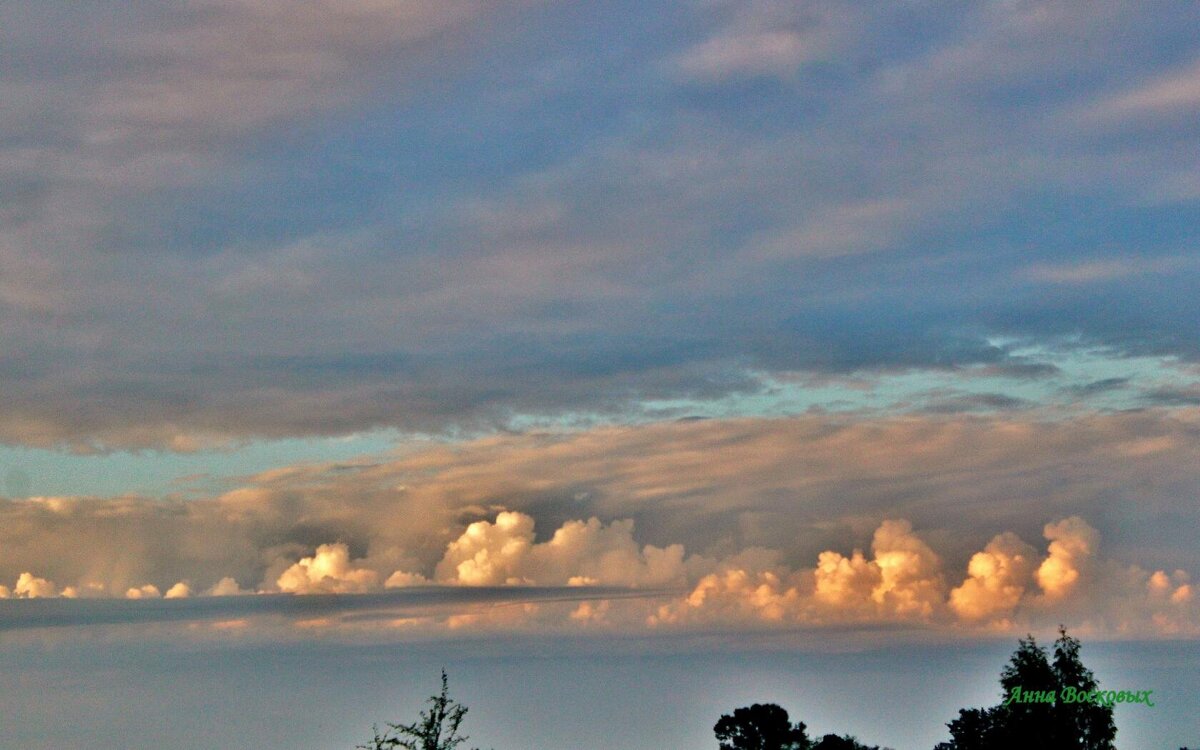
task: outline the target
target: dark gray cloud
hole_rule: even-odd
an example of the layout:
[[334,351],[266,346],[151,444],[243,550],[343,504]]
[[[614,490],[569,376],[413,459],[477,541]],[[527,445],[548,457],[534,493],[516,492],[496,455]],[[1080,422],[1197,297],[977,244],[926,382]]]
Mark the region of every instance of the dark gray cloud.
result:
[[928,406],[924,407],[925,411],[935,414],[975,413],[981,411],[988,411],[1017,409],[1030,405],[1027,401],[1002,394],[972,394],[970,395],[949,396],[942,398],[934,398]]
[[1189,388],[1161,388],[1145,393],[1144,397],[1150,404],[1160,406],[1200,406],[1200,389],[1192,387]]
[[439,612],[468,611],[474,606],[532,603],[575,602],[661,596],[663,592],[610,587],[532,587],[528,586],[476,587],[427,586],[376,593],[346,595],[330,594],[297,596],[282,594],[132,600],[110,599],[38,599],[0,600],[0,631],[114,625],[142,625],[155,623],[224,621],[241,618],[280,617],[295,620],[331,617],[348,622],[397,618]]
[[1087,396],[1092,394],[1101,393],[1124,389],[1129,386],[1130,378],[1124,377],[1115,377],[1113,378],[1105,378],[1069,388],[1069,392],[1075,395],[1082,396]]

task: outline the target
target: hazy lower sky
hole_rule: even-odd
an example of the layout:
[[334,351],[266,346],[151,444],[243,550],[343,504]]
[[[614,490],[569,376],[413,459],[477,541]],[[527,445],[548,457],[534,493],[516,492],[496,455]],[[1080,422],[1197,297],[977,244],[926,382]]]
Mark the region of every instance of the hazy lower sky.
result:
[[[1200,647],[1200,318],[1194,307],[1200,283],[1200,7],[1193,3],[727,1],[558,3],[529,0],[193,0],[51,3],[17,0],[0,6],[0,593],[2,746],[239,747],[350,747],[389,706],[412,713],[445,662],[479,717],[479,743],[545,746],[632,729],[621,748],[704,746],[718,714],[738,701],[793,700],[797,718],[903,750],[933,745],[960,704],[987,701],[1004,657],[1026,631],[1048,639],[1062,622],[1106,660],[1100,676],[1165,693],[1158,719],[1118,713],[1124,746],[1200,742],[1179,706]],[[670,740],[620,716],[642,692],[672,696]],[[873,692],[817,701],[800,686],[868,670]],[[926,708],[896,724],[884,674],[906,693],[929,685]],[[373,665],[371,681],[348,683],[342,665],[375,653],[387,663],[410,654],[423,669]],[[566,708],[568,694],[591,708],[547,725],[539,701]],[[303,675],[338,686],[327,708],[315,687],[284,695]],[[715,669],[762,693],[704,687]],[[628,643],[658,666],[638,674]],[[522,702],[507,679],[544,696]]]

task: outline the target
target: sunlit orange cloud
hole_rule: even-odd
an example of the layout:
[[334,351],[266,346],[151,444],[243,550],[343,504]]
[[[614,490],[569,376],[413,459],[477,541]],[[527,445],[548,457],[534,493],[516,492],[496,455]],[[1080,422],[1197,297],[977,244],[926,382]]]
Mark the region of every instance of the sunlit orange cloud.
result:
[[[866,421],[814,417],[673,423],[550,434],[505,435],[450,445],[410,446],[385,459],[346,464],[281,467],[211,499],[51,498],[0,502],[0,596],[184,596],[265,592],[349,594],[428,584],[481,585],[616,586],[665,592],[659,599],[534,606],[528,614],[465,612],[455,628],[561,626],[648,629],[877,622],[915,623],[934,628],[1004,630],[1059,617],[1103,632],[1192,633],[1197,629],[1189,570],[1196,569],[1195,549],[1172,545],[1174,492],[1196,478],[1197,414],[1177,411],[1106,415],[1068,420],[927,417]],[[1123,495],[1141,515],[1140,538],[1121,529]]]
[[[674,630],[697,626],[751,627],[905,623],[937,628],[972,628],[1007,631],[1069,619],[1088,630],[1129,635],[1200,635],[1200,610],[1194,604],[1188,573],[1149,572],[1099,557],[1099,533],[1077,516],[1046,524],[1047,553],[1035,570],[1033,548],[1006,531],[973,556],[962,584],[947,592],[948,571],[938,556],[904,520],[885,520],[874,533],[869,557],[856,548],[849,556],[830,549],[820,553],[814,568],[788,569],[769,554],[742,553],[726,560],[689,556],[679,544],[667,550],[633,542],[633,522],[568,521],[544,542],[535,541],[535,521],[525,514],[505,511],[490,521],[474,522],[448,545],[433,582],[454,586],[610,586],[653,589],[662,595],[646,598],[582,601],[571,608],[528,602],[514,606],[486,606],[419,621],[428,630],[525,630],[568,625],[613,630]],[[329,544],[284,571],[276,588],[295,595],[378,591],[382,574],[351,560],[344,544]],[[19,599],[59,595],[54,583],[23,573],[13,591]],[[396,570],[387,580],[390,587],[431,584],[421,575]],[[299,620],[295,627],[325,629],[340,625],[335,616]],[[126,598],[158,597],[158,589],[149,585],[128,590]]]

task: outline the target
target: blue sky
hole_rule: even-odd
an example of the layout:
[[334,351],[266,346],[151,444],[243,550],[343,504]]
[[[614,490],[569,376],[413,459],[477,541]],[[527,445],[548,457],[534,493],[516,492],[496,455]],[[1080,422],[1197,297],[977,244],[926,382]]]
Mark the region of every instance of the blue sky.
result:
[[[131,644],[221,650],[245,637],[257,644],[440,644],[459,637],[644,638],[905,626],[934,641],[1010,639],[1065,623],[1091,643],[1134,638],[1192,644],[1199,635],[1196,450],[1200,449],[1200,256],[1196,254],[1200,119],[1200,9],[1193,4],[998,2],[864,4],[832,0],[561,3],[526,0],[189,0],[51,5],[20,0],[0,8],[0,514],[0,620],[20,622],[26,598],[59,597],[74,633]],[[303,595],[374,596],[431,584],[457,593],[429,610],[360,614],[364,598],[305,618],[272,603]],[[182,617],[182,602],[160,601],[172,617],[140,620],[137,598],[263,595],[261,608],[211,603],[223,617]],[[564,605],[527,600],[521,586],[593,592]],[[42,636],[0,626],[0,651]],[[115,624],[88,620],[106,606],[131,615]]]

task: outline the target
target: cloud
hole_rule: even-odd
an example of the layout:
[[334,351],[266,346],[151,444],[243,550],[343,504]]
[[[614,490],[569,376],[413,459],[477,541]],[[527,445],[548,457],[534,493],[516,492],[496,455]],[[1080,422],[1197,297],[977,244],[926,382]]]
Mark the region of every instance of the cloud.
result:
[[1194,62],[1186,66],[1163,73],[1136,87],[1111,96],[1094,105],[1088,113],[1091,117],[1102,120],[1159,119],[1168,116],[1194,116],[1200,109],[1200,62]]
[[828,58],[853,35],[853,23],[857,15],[850,6],[837,2],[799,4],[769,0],[746,4],[714,4],[704,9],[714,22],[714,30],[709,37],[693,44],[673,59],[674,66],[687,78],[718,82],[732,78],[764,75],[791,78],[803,63]]
[[[1146,573],[1143,569],[1095,556],[1100,535],[1081,518],[1073,517],[1047,524],[1048,553],[1038,566],[1035,550],[1009,531],[998,535],[970,559],[965,580],[946,595],[943,581],[949,572],[905,521],[885,521],[876,531],[870,561],[857,549],[849,557],[833,549],[819,553],[816,567],[809,570],[759,569],[731,566],[703,577],[685,598],[661,606],[646,620],[652,626],[664,627],[719,623],[739,627],[789,624],[807,626],[869,622],[886,623],[920,622],[936,628],[978,628],[1011,632],[1068,621],[1097,633],[1133,633],[1164,635],[1200,634],[1199,612],[1192,608],[1193,593],[1185,571]],[[1028,590],[1034,576],[1046,595]],[[1092,569],[1103,569],[1103,581],[1090,577]]]
[[128,588],[125,594],[125,599],[155,599],[163,597],[161,591],[155,586],[151,584],[145,584],[141,586]]
[[19,576],[13,589],[14,596],[21,598],[52,598],[59,595],[57,586],[51,581],[37,577],[26,571]]
[[[0,631],[49,628],[166,623],[209,624],[215,631],[249,629],[252,623],[267,628],[271,619],[292,622],[327,618],[332,622],[361,623],[372,626],[406,617],[419,618],[436,626],[435,633],[442,632],[447,613],[472,611],[478,608],[510,604],[559,603],[570,608],[589,600],[610,600],[651,595],[608,588],[584,587],[425,587],[354,595],[296,596],[289,594],[127,600],[119,598],[85,599],[40,599],[36,602],[4,601],[0,606]],[[275,637],[287,632],[295,636],[296,630],[270,631]],[[441,620],[430,620],[430,612],[440,612]],[[195,635],[195,629],[183,631]]]
[[329,593],[359,593],[371,590],[378,586],[379,574],[372,570],[356,567],[351,562],[347,545],[340,543],[320,545],[313,556],[303,558],[283,572],[276,581],[276,585],[281,592],[300,594]]
[[912,534],[911,523],[901,520],[887,520],[876,530],[872,544],[873,559],[868,560],[857,549],[849,558],[833,550],[820,552],[814,575],[814,598],[839,613],[862,613],[867,616],[930,617],[939,606],[943,588],[938,557],[925,543]]
[[[153,584],[128,589],[125,599],[169,602],[174,606],[124,614],[120,609],[40,610],[10,627],[167,621],[237,620],[244,627],[251,617],[281,615],[301,629],[339,627],[351,635],[387,634],[392,627],[433,636],[447,632],[537,632],[590,628],[614,632],[717,628],[731,630],[864,625],[917,625],[935,632],[957,629],[1009,632],[1063,622],[1098,633],[1200,636],[1200,617],[1187,571],[1149,571],[1099,555],[1100,533],[1074,515],[1045,525],[1048,551],[1039,564],[1036,552],[1012,532],[1000,533],[970,558],[963,583],[947,592],[946,579],[956,574],[905,519],[885,519],[873,532],[870,559],[856,548],[849,555],[832,548],[817,553],[814,567],[785,565],[781,550],[746,549],[724,557],[688,555],[681,544],[665,549],[635,545],[633,521],[568,520],[543,542],[537,542],[533,517],[503,510],[491,521],[474,522],[447,545],[432,582],[417,573],[394,573],[380,594],[380,572],[353,561],[345,544],[324,544],[280,574],[276,588],[289,596],[230,597],[215,588],[205,597],[222,603],[197,603],[177,590],[165,599]],[[16,596],[31,598],[59,596],[55,585],[26,573],[17,581]],[[341,595],[337,604],[297,604],[308,594]],[[415,620],[399,616],[394,609],[423,603],[428,609]],[[520,607],[476,607],[491,602],[521,603]],[[1035,579],[1042,593],[1030,589]]]
[[759,246],[746,255],[757,260],[796,258],[828,258],[883,250],[901,245],[909,228],[918,223],[921,207],[914,199],[885,196],[828,207],[810,216],[801,226],[764,237]]
[[251,593],[242,589],[236,580],[229,576],[222,578],[205,592],[211,596],[234,596]]
[[1135,275],[1168,273],[1187,265],[1188,260],[1178,257],[1165,258],[1129,258],[1105,260],[1096,260],[1080,264],[1052,265],[1035,265],[1024,269],[1024,276],[1033,282],[1052,284],[1087,284],[1107,282]]
[[429,585],[431,581],[421,574],[405,572],[406,571],[394,571],[386,580],[384,583],[385,588],[400,588]]
[[1038,568],[1035,574],[1036,579],[1048,598],[1053,599],[1067,597],[1080,583],[1080,578],[1087,575],[1099,540],[1099,533],[1081,519],[1073,517],[1045,526],[1045,537],[1050,540],[1049,555]]
[[470,524],[462,535],[450,543],[444,556],[437,566],[435,576],[439,582],[468,585],[498,585],[503,584],[558,585],[664,586],[681,584],[684,579],[684,549],[678,544],[663,548],[647,545],[641,549],[633,539],[633,521],[619,520],[607,525],[594,517],[585,521],[571,520],[559,527],[547,542],[535,543],[534,518],[520,512],[501,512],[494,522],[480,521]]
[[[522,2],[321,2],[285,10],[279,3],[221,0],[155,10],[129,3],[86,22],[23,0],[5,30],[4,130],[14,134],[0,150],[0,309],[7,341],[0,359],[0,440],[44,447],[193,450],[260,438],[345,434],[380,426],[440,434],[587,418],[625,420],[647,400],[695,400],[757,390],[747,372],[820,375],[857,368],[939,368],[996,362],[989,335],[1068,336],[1196,358],[1196,332],[1187,325],[1194,267],[1153,274],[1111,266],[1114,244],[1138,247],[1140,268],[1179,254],[1190,238],[1187,206],[1144,208],[1168,187],[1195,182],[1190,142],[1156,138],[1107,139],[1107,128],[1075,118],[1079,106],[1141,82],[1185,76],[1141,51],[1177,37],[1195,12],[1151,13],[1129,3],[1106,3],[1084,16],[1067,8],[966,3],[953,15],[913,6],[778,2],[704,3],[684,9],[674,34],[642,34],[655,4],[607,21],[602,35],[579,12],[545,13]],[[1061,280],[1056,295],[1028,288],[1029,275],[1058,279],[1117,273],[1104,305]],[[1113,216],[1113,226],[1085,226],[1079,216]],[[1063,218],[1048,242],[1046,212]],[[628,40],[618,56],[607,33]]]
[[788,30],[777,30],[743,35],[716,37],[701,43],[690,49],[680,57],[677,63],[681,70],[691,76],[706,78],[719,78],[734,74],[768,74],[785,75],[793,72],[803,62],[813,56],[818,40]]
[[190,586],[185,582],[178,582],[167,590],[163,596],[167,599],[184,598],[192,596],[192,592]]
[[157,27],[143,21],[112,41],[122,58],[151,61],[151,65],[122,65],[120,74],[100,85],[89,111],[87,140],[92,143],[130,143],[140,149],[156,141],[180,139],[191,145],[213,131],[240,131],[286,115],[346,101],[356,93],[357,76],[370,75],[373,66],[404,59],[396,52],[437,35],[479,13],[481,4],[462,0],[381,2],[316,2],[299,9],[271,0],[208,0],[171,16],[170,22]]
[[[751,547],[779,550],[794,560],[815,561],[822,551],[847,550],[887,518],[903,518],[934,533],[932,546],[947,563],[962,568],[996,531],[1010,530],[1027,539],[1039,536],[1046,518],[1088,517],[1122,558],[1149,555],[1155,567],[1196,569],[1200,560],[1183,530],[1195,519],[1176,499],[1196,482],[1197,417],[1186,409],[1044,419],[1036,412],[977,417],[917,415],[887,420],[812,415],[787,419],[709,420],[493,436],[456,443],[412,443],[367,461],[289,466],[247,478],[230,490],[208,497],[66,497],[0,501],[0,580],[9,585],[24,571],[80,590],[97,583],[111,596],[149,583],[165,591],[179,580],[202,592],[230,577],[222,592],[275,587],[282,574],[325,544],[344,544],[348,557],[332,581],[364,568],[378,572],[381,586],[395,570],[439,581],[458,580],[457,566],[470,561],[462,580],[565,582],[574,575],[647,587],[670,581],[679,570],[678,544],[693,554],[721,560]],[[307,567],[294,570],[298,587],[311,585]],[[501,510],[516,514],[507,529],[496,524]],[[465,534],[474,522],[480,537]]]
[[1021,600],[1031,580],[1036,553],[1034,549],[1011,532],[995,536],[982,551],[972,555],[967,569],[968,577],[950,593],[949,605],[957,615],[968,621],[976,621],[997,617],[1002,618],[1012,612]]

